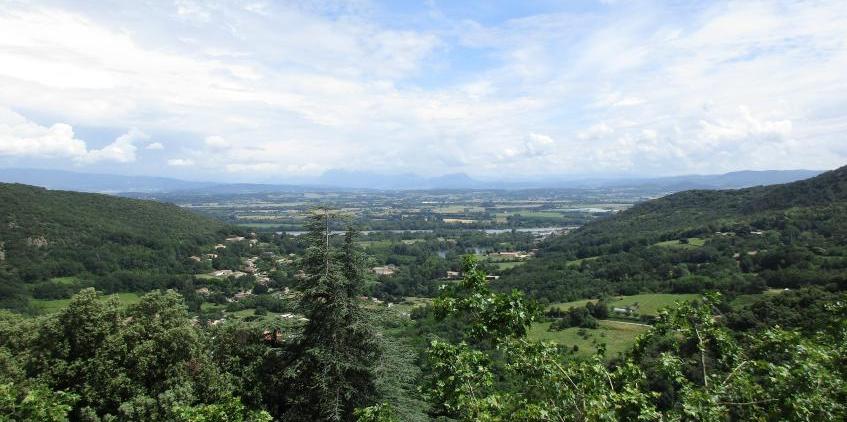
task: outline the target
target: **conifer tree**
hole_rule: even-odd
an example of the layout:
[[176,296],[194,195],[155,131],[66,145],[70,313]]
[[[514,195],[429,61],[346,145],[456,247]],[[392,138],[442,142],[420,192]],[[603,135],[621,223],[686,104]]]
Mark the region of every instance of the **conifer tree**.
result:
[[308,238],[309,246],[305,252],[303,262],[304,277],[299,286],[302,295],[299,306],[301,312],[308,320],[301,336],[293,349],[294,359],[290,369],[294,373],[290,406],[285,418],[289,420],[353,420],[353,409],[373,404],[375,393],[374,367],[381,353],[375,329],[356,300],[363,283],[362,258],[355,245],[355,231],[349,230],[340,251],[333,246],[330,229],[332,220],[336,218],[328,209],[317,209],[310,218]]

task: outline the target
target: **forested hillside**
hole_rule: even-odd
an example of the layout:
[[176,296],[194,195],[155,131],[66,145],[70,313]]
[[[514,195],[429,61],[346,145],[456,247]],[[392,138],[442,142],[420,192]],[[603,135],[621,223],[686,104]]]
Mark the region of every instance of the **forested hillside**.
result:
[[650,291],[697,292],[715,289],[731,293],[760,291],[766,287],[796,287],[812,284],[835,284],[844,287],[847,264],[847,166],[806,180],[780,185],[721,191],[688,191],[641,203],[617,215],[588,224],[568,236],[553,238],[543,245],[538,259],[515,269],[502,279],[501,288],[519,288],[538,298],[553,300],[572,299],[610,294],[631,294]]
[[0,184],[0,275],[3,280],[0,284],[0,301],[4,307],[21,308],[26,287],[37,290],[49,290],[51,278],[84,275],[88,278],[104,280],[105,276],[122,272],[165,276],[189,272],[185,258],[196,253],[200,246],[222,238],[227,226],[219,222],[185,211],[174,205],[95,194],[49,190],[20,184]]

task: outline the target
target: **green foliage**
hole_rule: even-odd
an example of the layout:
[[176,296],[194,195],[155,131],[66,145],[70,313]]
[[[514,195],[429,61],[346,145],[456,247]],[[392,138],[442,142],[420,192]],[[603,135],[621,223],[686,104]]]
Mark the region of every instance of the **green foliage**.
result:
[[93,289],[85,289],[73,298],[68,307],[58,313],[36,319],[7,319],[0,326],[0,350],[13,357],[13,363],[23,372],[18,376],[37,381],[50,391],[66,391],[79,400],[65,403],[73,405],[71,414],[91,418],[117,417],[123,420],[171,420],[176,406],[214,403],[226,397],[231,388],[227,380],[209,358],[201,332],[191,323],[181,296],[174,292],[154,292],[144,296],[138,304],[123,308],[115,298],[105,301],[99,299]]
[[487,284],[485,272],[479,268],[477,258],[471,254],[465,258],[463,271],[464,277],[459,284],[445,286],[440,297],[434,303],[435,314],[442,318],[450,314],[461,314],[471,322],[468,335],[477,340],[486,339],[494,341],[509,337],[524,337],[531,323],[538,318],[539,308],[535,303],[524,299],[523,295],[516,291],[506,294],[491,292]]
[[174,412],[175,421],[188,422],[270,422],[272,419],[271,415],[265,411],[250,411],[246,409],[239,399],[233,397],[227,400],[211,404],[204,404],[193,406],[177,406]]
[[351,418],[355,408],[369,405],[376,399],[376,392],[374,368],[382,353],[375,326],[368,314],[358,303],[357,297],[364,283],[361,259],[355,245],[355,233],[348,231],[342,249],[338,252],[330,241],[330,221],[333,217],[327,209],[319,209],[312,216],[307,240],[309,244],[303,258],[304,278],[298,287],[302,293],[298,307],[300,312],[308,319],[301,335],[296,339],[289,352],[293,358],[286,371],[292,374],[290,404],[285,417],[292,420],[310,420],[317,417],[327,420],[346,420]]
[[[590,359],[574,359],[556,345],[526,341],[521,334],[508,330],[487,330],[494,338],[487,339],[493,348],[484,347],[484,343],[433,341],[428,351],[428,359],[431,369],[426,386],[435,414],[462,420],[571,420],[575,421],[602,420],[690,420],[713,421],[738,420],[841,420],[847,416],[844,362],[847,358],[844,342],[847,331],[847,307],[841,299],[827,306],[828,317],[819,321],[822,331],[811,336],[775,328],[737,338],[714,312],[721,303],[718,294],[708,294],[702,301],[679,303],[660,312],[653,328],[640,338],[630,353],[609,367],[603,358],[604,349]],[[498,309],[487,290],[466,279],[467,291],[452,290],[441,300],[448,314],[469,317],[467,337],[478,341],[479,325],[508,315],[515,315],[510,310]]]
[[394,422],[398,421],[394,414],[390,405],[386,403],[380,403],[375,405],[355,410],[354,414],[357,422]]
[[59,422],[68,420],[68,414],[79,397],[74,394],[60,391],[55,392],[42,385],[36,385],[26,388],[12,383],[0,384],[0,421],[32,421]]
[[[435,407],[435,414],[465,420],[499,421],[504,420],[616,420],[632,416],[644,419],[654,418],[657,414],[649,400],[650,396],[638,389],[638,382],[641,377],[639,369],[631,364],[614,371],[607,369],[601,355],[584,362],[569,362],[560,349],[552,344],[529,342],[524,339],[526,328],[531,321],[522,317],[534,314],[521,305],[525,303],[520,294],[513,293],[512,308],[504,308],[493,293],[477,283],[473,259],[468,259],[466,268],[465,291],[450,290],[440,300],[447,308],[446,313],[470,318],[469,338],[477,339],[480,332],[492,333],[487,340],[496,345],[494,349],[476,349],[465,342],[453,344],[437,339],[432,342],[427,355],[432,369],[427,380],[427,392]],[[490,321],[502,321],[514,319],[504,326],[523,327],[509,330],[495,330],[479,328]],[[509,381],[505,384],[495,382],[499,377]]]

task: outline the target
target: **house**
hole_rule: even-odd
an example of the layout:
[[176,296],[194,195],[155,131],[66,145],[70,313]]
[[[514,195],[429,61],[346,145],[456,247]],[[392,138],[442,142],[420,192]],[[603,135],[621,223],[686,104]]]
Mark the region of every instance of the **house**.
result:
[[449,279],[458,279],[462,277],[462,273],[457,271],[447,271],[446,274],[446,278]]
[[208,259],[214,259],[218,258],[218,254],[213,253],[209,253],[204,255],[204,257]]
[[202,287],[195,290],[196,293],[203,296],[207,296],[210,294],[210,290],[206,287]]
[[272,332],[268,330],[263,331],[262,337],[265,342],[273,344],[279,344],[283,342],[284,338],[283,334],[279,328],[275,328]]
[[396,273],[398,269],[395,265],[391,264],[390,265],[384,266],[373,267],[372,270],[376,275],[381,276],[390,276]]
[[236,301],[252,296],[252,293],[249,291],[243,291],[235,294],[233,297]]
[[614,313],[619,313],[626,314],[628,315],[632,313],[632,309],[628,308],[629,307],[625,308],[614,307],[613,310]]
[[226,249],[226,246],[222,244],[216,244],[214,248],[217,250],[224,249]]
[[501,277],[498,275],[486,275],[486,280],[489,281],[497,280]]
[[189,259],[192,260],[196,262],[200,262],[201,260],[201,258],[197,256],[190,256]]
[[501,258],[514,259],[524,259],[529,256],[527,253],[519,251],[502,251],[504,252],[499,252],[492,254]]
[[230,236],[225,239],[225,241],[230,242],[237,242],[245,240],[245,237],[239,236]]
[[214,271],[208,275],[210,275],[216,277],[226,277],[233,276],[236,278],[246,275],[244,272],[229,270],[230,269],[225,269],[223,270],[218,270]]

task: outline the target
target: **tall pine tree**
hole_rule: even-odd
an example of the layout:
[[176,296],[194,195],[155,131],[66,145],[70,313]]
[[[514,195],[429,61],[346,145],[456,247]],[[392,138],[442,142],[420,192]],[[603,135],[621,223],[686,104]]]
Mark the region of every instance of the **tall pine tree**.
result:
[[295,376],[291,383],[290,406],[284,417],[288,420],[352,420],[354,409],[372,404],[376,396],[374,366],[379,360],[382,353],[376,329],[358,302],[357,296],[361,293],[364,280],[363,259],[355,244],[356,233],[349,229],[340,249],[333,245],[330,228],[337,217],[327,209],[317,209],[310,217],[307,239],[309,245],[304,254],[303,269],[305,276],[298,287],[302,294],[298,309],[308,320],[293,350],[294,360],[289,368]]

